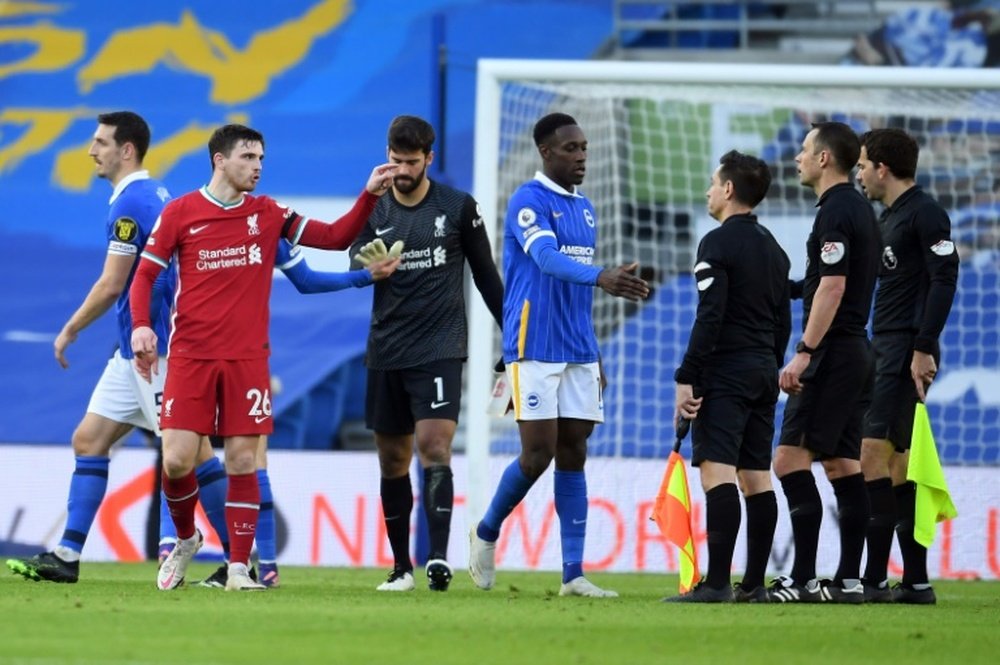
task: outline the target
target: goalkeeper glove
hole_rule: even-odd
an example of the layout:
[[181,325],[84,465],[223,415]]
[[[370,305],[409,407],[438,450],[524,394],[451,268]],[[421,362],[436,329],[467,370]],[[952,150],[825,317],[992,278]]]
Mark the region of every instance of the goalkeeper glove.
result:
[[404,244],[402,240],[397,241],[387,250],[383,241],[379,238],[362,246],[355,258],[360,264],[366,267],[372,263],[398,258],[403,250]]

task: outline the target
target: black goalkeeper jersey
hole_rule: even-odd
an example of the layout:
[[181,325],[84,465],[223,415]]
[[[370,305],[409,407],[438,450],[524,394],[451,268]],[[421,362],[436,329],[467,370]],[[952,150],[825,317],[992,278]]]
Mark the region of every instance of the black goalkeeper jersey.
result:
[[861,193],[850,183],[840,183],[832,186],[823,193],[817,204],[819,208],[810,234],[807,240],[807,263],[803,291],[803,331],[807,323],[813,299],[822,276],[846,276],[846,283],[842,299],[828,331],[824,337],[845,335],[866,337],[866,327],[870,312],[881,249],[878,224],[871,206]]
[[956,290],[959,262],[959,256],[950,235],[951,222],[944,209],[918,186],[913,186],[901,195],[890,207],[885,209],[879,221],[883,243],[878,289],[876,293],[873,320],[873,333],[905,331],[916,334],[915,349],[927,353],[937,353],[938,339],[948,317]]
[[378,237],[389,247],[399,239],[405,244],[398,270],[389,278],[375,283],[371,322],[365,364],[374,370],[393,370],[413,367],[444,359],[465,359],[467,355],[467,327],[464,288],[464,268],[467,260],[476,285],[498,326],[502,320],[503,285],[492,256],[491,248],[478,204],[469,194],[431,180],[427,194],[421,202],[411,208],[400,204],[391,191],[380,198],[366,225],[351,248],[351,257],[355,256],[362,245]]

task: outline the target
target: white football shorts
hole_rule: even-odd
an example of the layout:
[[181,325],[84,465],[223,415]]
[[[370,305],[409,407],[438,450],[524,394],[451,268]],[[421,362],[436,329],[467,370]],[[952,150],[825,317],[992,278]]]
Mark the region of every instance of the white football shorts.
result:
[[153,374],[151,383],[147,383],[137,372],[129,359],[122,358],[118,350],[109,360],[93,392],[87,410],[116,422],[128,424],[153,431],[160,437],[159,419],[160,405],[162,399],[167,365],[165,357],[159,357],[158,374]]
[[516,420],[528,421],[561,418],[572,418],[600,423],[604,422],[603,400],[598,363],[556,363],[527,360],[507,364],[507,372],[510,380]]

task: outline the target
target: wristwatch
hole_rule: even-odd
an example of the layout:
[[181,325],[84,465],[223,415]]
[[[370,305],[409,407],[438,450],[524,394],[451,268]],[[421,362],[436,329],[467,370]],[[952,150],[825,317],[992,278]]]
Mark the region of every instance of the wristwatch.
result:
[[810,355],[814,353],[815,349],[806,345],[804,341],[800,340],[795,347],[795,353],[804,353]]

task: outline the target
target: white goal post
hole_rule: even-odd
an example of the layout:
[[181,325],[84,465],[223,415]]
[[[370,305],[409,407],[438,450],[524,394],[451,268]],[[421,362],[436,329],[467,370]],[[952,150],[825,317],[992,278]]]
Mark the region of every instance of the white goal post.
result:
[[[928,401],[940,410],[939,444],[955,464],[999,464],[996,415],[1000,408],[1000,367],[996,347],[997,309],[996,256],[1000,234],[1000,179],[992,162],[1000,153],[1000,71],[984,70],[586,61],[480,60],[478,67],[475,132],[474,194],[482,209],[499,267],[505,205],[517,184],[531,177],[539,162],[530,138],[532,124],[545,113],[562,110],[577,117],[590,142],[587,178],[582,188],[599,209],[599,263],[607,266],[638,259],[661,299],[635,307],[599,295],[595,300],[595,319],[610,381],[605,424],[599,428],[598,455],[657,457],[671,444],[672,373],[687,341],[694,304],[693,288],[685,289],[697,240],[711,227],[704,209],[704,191],[718,158],[732,147],[759,155],[771,164],[775,182],[759,213],[793,259],[793,272],[804,270],[804,240],[814,213],[815,196],[796,183],[793,158],[810,119],[843,119],[859,130],[881,126],[900,126],[917,135],[922,147],[917,179],[950,210],[965,264],[992,263],[959,286],[968,293],[945,329],[943,375]],[[488,417],[486,411],[499,344],[495,325],[480,298],[470,297],[470,342],[464,414],[468,468],[468,513],[474,520],[481,516],[498,478],[490,475],[490,447],[501,437],[511,438],[512,423]]]

